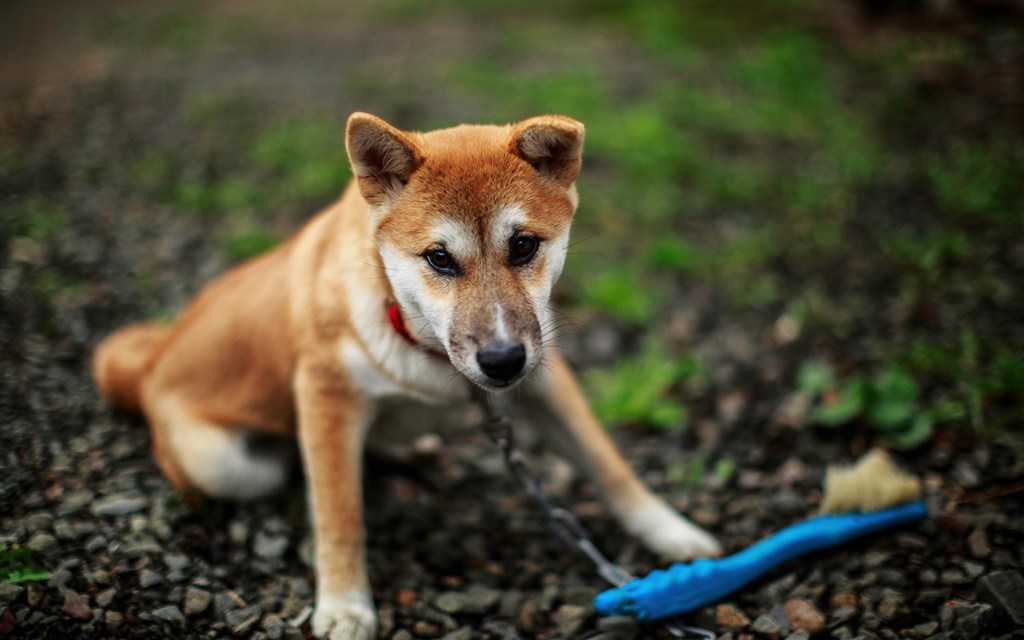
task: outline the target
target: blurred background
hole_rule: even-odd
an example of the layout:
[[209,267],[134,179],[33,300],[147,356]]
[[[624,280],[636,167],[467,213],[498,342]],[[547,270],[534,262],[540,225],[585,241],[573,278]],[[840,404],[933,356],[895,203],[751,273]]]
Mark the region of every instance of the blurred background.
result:
[[[721,334],[769,353],[777,393],[797,384],[832,408],[824,422],[861,422],[916,444],[932,432],[903,411],[871,420],[871,397],[889,393],[917,415],[979,435],[1020,425],[1024,343],[1024,189],[1021,6],[1014,2],[847,2],[612,3],[608,2],[7,3],[3,22],[2,165],[5,354],[28,334],[60,342],[77,357],[104,332],[133,316],[173,316],[204,281],[233,263],[271,247],[339,193],[349,175],[343,144],[343,121],[354,109],[373,112],[404,128],[426,130],[467,122],[507,122],[544,112],[566,113],[586,123],[588,134],[572,253],[556,298],[567,315],[594,329],[577,359],[607,367],[590,379],[606,420],[678,427],[686,404],[705,398],[677,387],[681,376],[700,386],[702,340]],[[761,370],[760,355],[749,352],[742,363]]]
[[765,470],[797,457],[813,467],[829,455],[850,456],[877,442],[896,448],[955,495],[1020,480],[1024,395],[1024,5],[1013,0],[779,2],[5,2],[0,21],[0,263],[2,388],[3,510],[23,516],[63,453],[53,442],[111,417],[94,396],[87,370],[91,349],[110,330],[133,319],[174,317],[205,282],[238,262],[273,246],[339,194],[350,174],[342,143],[345,118],[354,110],[374,112],[401,128],[425,130],[465,123],[503,123],[542,113],[565,113],[586,123],[587,137],[573,245],[555,301],[568,318],[563,340],[604,422],[628,443],[654,437],[676,445],[637,461],[659,487],[759,487],[742,470]]

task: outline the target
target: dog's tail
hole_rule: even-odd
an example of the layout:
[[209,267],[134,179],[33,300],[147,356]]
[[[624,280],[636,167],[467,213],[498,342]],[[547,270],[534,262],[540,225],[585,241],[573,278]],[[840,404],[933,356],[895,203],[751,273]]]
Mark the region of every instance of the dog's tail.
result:
[[153,323],[137,323],[121,328],[103,340],[96,349],[93,358],[93,374],[101,394],[114,406],[123,410],[137,412],[141,410],[140,390],[142,379],[169,336],[172,325]]

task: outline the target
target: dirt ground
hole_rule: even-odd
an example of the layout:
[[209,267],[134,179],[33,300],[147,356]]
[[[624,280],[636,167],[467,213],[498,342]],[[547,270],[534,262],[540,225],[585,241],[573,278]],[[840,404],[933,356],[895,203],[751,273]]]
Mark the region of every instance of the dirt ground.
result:
[[[649,484],[735,551],[816,511],[824,468],[882,443],[923,480],[930,517],[920,526],[880,535],[794,562],[685,620],[727,638],[1024,639],[1024,256],[1021,21],[1012,3],[949,3],[946,12],[901,2],[898,11],[850,1],[828,11],[801,3],[738,3],[730,11],[652,3],[477,3],[5,3],[0,10],[0,516],[0,635],[21,638],[307,638],[314,585],[302,480],[281,498],[244,506],[176,495],[153,463],[144,422],[105,407],[89,378],[90,352],[104,335],[131,320],[173,317],[210,278],[280,240],[341,191],[348,174],[342,138],[344,118],[354,110],[372,111],[409,130],[565,111],[589,125],[577,240],[556,299],[574,321],[562,340],[624,453]],[[563,547],[502,465],[500,456],[470,417],[439,432],[439,443],[410,466],[370,460],[365,478],[370,574],[383,638],[658,638],[660,628],[594,614],[590,601],[605,585],[584,558]],[[615,526],[596,492],[527,425],[520,439],[553,494],[578,513],[603,550],[636,574],[663,565]]]

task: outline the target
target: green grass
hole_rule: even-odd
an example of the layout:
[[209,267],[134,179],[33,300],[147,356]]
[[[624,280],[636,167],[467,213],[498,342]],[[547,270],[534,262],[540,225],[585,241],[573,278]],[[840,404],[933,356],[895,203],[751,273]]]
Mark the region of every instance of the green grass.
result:
[[[203,129],[210,131],[207,139],[217,143],[209,147],[161,149],[147,151],[132,163],[129,172],[134,186],[144,190],[160,201],[201,216],[222,217],[235,214],[262,214],[283,208],[298,209],[323,203],[340,194],[350,175],[344,148],[344,133],[342,120],[311,115],[306,117],[292,116],[246,134],[221,127],[221,118],[230,119],[231,113],[210,111],[204,106],[194,117],[203,140]],[[241,149],[232,149],[232,145],[241,145]]]
[[919,403],[919,384],[904,368],[890,363],[871,379],[856,373],[839,381],[829,366],[817,361],[809,361],[804,364],[798,375],[797,385],[800,390],[818,401],[809,418],[812,424],[834,428],[856,421],[861,421],[875,431],[879,439],[898,449],[913,449],[928,441],[933,433],[934,415]]
[[39,197],[13,203],[5,206],[5,210],[3,226],[4,232],[13,238],[24,237],[36,242],[43,242],[51,240],[67,228],[67,214],[62,210],[62,205],[49,199]]
[[275,234],[265,229],[257,227],[241,231],[224,239],[221,246],[222,253],[232,261],[237,262],[251,258],[268,251],[280,242],[280,238]]
[[51,577],[51,573],[40,565],[39,554],[26,547],[10,547],[4,546],[0,551],[0,582],[15,584],[45,581]]
[[613,427],[623,425],[640,425],[667,430],[679,430],[687,425],[687,409],[679,396],[682,388],[688,384],[697,384],[703,378],[703,370],[699,360],[694,356],[680,356],[668,353],[664,347],[651,340],[641,354],[621,359],[610,369],[589,371],[584,378],[596,412],[606,425]]
[[1021,199],[1024,192],[1024,147],[1012,132],[1006,132],[999,136],[978,142],[958,143],[946,152],[929,157],[927,161],[927,173],[939,204],[948,212],[977,219],[1014,223],[1024,223],[1024,204]]

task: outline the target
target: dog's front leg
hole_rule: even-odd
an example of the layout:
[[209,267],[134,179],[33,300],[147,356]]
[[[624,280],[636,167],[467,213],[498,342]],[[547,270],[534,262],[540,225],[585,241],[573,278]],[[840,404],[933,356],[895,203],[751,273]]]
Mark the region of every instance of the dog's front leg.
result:
[[661,499],[654,495],[634,473],[594,416],[569,367],[552,349],[545,354],[548,375],[538,383],[538,392],[541,399],[567,433],[569,443],[606,496],[612,510],[627,531],[641,539],[650,548],[670,560],[687,560],[697,557],[721,555],[721,547],[711,535],[681,516]]
[[329,366],[310,365],[299,365],[295,387],[298,412],[298,435],[305,468],[314,529],[317,582],[315,611],[312,622],[313,633],[318,637],[333,640],[368,640],[375,637],[376,619],[365,567],[365,530],[362,511],[361,464],[364,441],[370,417],[366,403],[340,372]]

